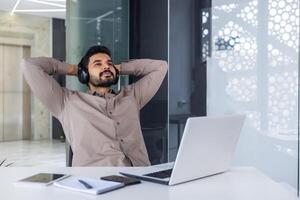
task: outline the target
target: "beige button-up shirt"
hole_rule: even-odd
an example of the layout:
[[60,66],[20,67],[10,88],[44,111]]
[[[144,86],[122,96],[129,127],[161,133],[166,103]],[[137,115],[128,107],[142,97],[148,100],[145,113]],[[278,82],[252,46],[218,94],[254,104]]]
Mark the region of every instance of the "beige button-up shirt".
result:
[[102,97],[78,91],[73,91],[62,87],[50,76],[56,74],[67,74],[68,65],[52,58],[40,57],[23,59],[21,65],[24,76],[30,86],[32,91],[61,123],[63,127],[66,137],[70,144],[73,151],[73,166],[145,166],[150,165],[150,163],[140,127],[139,111],[155,94],[159,88],[167,72],[167,63],[161,60],[141,59],[132,60],[121,64],[121,70],[120,74],[128,75],[143,76],[140,80],[133,84],[122,87],[116,94],[108,93]]

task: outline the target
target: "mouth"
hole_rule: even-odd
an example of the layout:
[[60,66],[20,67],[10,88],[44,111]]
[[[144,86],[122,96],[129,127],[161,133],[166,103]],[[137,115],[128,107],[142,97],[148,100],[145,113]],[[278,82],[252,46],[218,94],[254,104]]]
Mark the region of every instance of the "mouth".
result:
[[111,71],[107,70],[104,71],[100,73],[100,77],[105,76],[103,77],[108,77],[113,76],[113,73]]

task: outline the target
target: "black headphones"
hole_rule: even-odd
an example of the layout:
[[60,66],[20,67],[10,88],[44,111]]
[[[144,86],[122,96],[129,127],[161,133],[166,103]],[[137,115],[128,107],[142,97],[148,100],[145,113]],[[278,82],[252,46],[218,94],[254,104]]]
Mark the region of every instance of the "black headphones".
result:
[[[83,65],[83,60],[82,58],[78,65],[78,70],[77,74],[78,78],[79,81],[84,84],[88,84],[90,77],[88,71],[88,67]],[[116,78],[114,83],[112,84],[117,84],[117,83],[119,79],[119,71],[113,64],[113,66],[116,71]]]

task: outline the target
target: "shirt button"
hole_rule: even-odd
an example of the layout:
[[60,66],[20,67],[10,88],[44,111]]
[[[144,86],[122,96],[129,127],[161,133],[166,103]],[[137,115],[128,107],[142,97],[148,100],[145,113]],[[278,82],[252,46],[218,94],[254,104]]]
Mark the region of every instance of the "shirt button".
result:
[[119,140],[122,142],[124,142],[124,140],[122,139]]
[[117,125],[120,125],[120,122],[117,122]]
[[112,114],[111,110],[109,113],[110,114]]

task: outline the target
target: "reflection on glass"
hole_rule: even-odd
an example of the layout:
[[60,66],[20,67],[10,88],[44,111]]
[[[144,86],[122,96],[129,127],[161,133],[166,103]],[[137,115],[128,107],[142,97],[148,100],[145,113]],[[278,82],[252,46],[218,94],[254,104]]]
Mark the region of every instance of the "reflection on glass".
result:
[[[122,61],[127,60],[129,55],[128,30],[129,17],[128,10],[129,2],[125,0],[114,0],[110,1],[100,0],[92,0],[90,1],[79,0],[75,1],[68,1],[67,6],[67,61],[71,63],[78,63],[88,48],[94,45],[105,45],[111,50],[113,59],[115,63],[119,63]],[[68,88],[71,88],[84,90],[86,89],[84,85],[79,84],[75,77],[68,77],[67,82]],[[127,78],[121,77],[119,86],[128,83]]]

